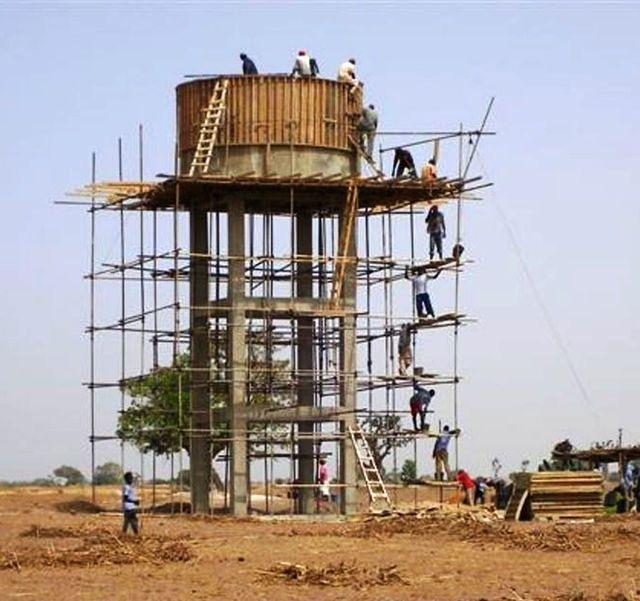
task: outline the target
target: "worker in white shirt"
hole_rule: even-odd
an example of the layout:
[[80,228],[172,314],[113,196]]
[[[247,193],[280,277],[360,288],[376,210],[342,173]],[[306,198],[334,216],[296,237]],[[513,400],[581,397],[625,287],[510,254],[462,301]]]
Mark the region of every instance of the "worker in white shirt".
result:
[[131,472],[126,472],[123,477],[124,481],[122,492],[123,526],[123,533],[126,534],[130,526],[134,533],[134,534],[138,535],[139,529],[138,525],[137,508],[139,505],[139,501],[136,497],[133,482],[133,476]]
[[355,71],[355,66],[356,62],[354,58],[351,58],[346,61],[340,65],[337,78],[339,82],[351,83],[351,91],[355,90],[360,84],[360,83],[357,79]]
[[410,270],[407,266],[405,277],[412,282],[413,293],[415,300],[418,318],[426,317],[430,316],[435,318],[435,313],[428,292],[428,281],[437,278],[440,274],[442,270],[438,270],[432,277],[425,272],[415,269]]
[[296,58],[291,74],[294,77],[311,77],[315,75],[312,63],[316,64],[317,69],[317,64],[308,54],[305,50],[300,50]]

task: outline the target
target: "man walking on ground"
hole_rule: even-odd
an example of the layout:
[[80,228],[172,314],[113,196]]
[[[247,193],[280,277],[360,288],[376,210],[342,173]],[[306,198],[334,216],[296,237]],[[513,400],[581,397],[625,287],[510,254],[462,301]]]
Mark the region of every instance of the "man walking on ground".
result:
[[[435,389],[428,390],[418,385],[414,380],[414,393],[410,400],[410,408],[414,429],[416,432],[428,430],[428,424],[426,424],[426,417],[430,403],[435,393]],[[418,427],[417,420],[418,414],[420,417],[420,427]]]
[[418,318],[426,317],[430,316],[435,318],[434,310],[428,292],[428,280],[436,279],[440,274],[442,270],[438,270],[433,276],[429,276],[426,272],[414,269],[410,271],[408,267],[404,276],[412,282],[412,287],[416,305],[416,309]]
[[241,53],[240,58],[242,61],[242,69],[244,75],[254,75],[259,73],[256,66],[252,59],[249,58],[245,53]]
[[363,108],[360,120],[357,127],[358,132],[360,136],[360,142],[362,147],[367,149],[365,150],[370,158],[373,158],[374,144],[378,122],[378,114],[373,104],[369,104],[368,106]]
[[122,490],[123,524],[123,533],[126,534],[130,525],[135,535],[137,535],[139,531],[138,527],[137,506],[139,506],[139,501],[136,499],[133,484],[133,476],[131,472],[126,472],[123,477],[124,483]]
[[438,206],[435,205],[430,208],[425,220],[427,231],[429,235],[429,253],[430,261],[432,261],[434,256],[434,250],[437,250],[440,260],[443,260],[443,247],[442,242],[445,237],[446,239],[446,227],[443,214],[439,210]]
[[417,178],[417,174],[413,158],[410,152],[403,148],[396,148],[394,154],[394,160],[392,168],[392,177],[401,177],[406,170],[411,178]]
[[436,440],[432,454],[435,461],[435,479],[441,482],[444,478],[444,474],[446,473],[448,482],[451,480],[451,472],[449,466],[448,446],[451,438],[458,435],[461,431],[458,429],[450,430],[448,425],[445,425],[442,432]]

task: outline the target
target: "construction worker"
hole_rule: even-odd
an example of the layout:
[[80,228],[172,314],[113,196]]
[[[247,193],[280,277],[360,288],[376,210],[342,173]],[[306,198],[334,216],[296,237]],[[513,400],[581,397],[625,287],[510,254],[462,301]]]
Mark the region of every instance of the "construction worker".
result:
[[240,58],[242,61],[242,69],[244,75],[254,75],[258,74],[257,68],[253,60],[248,57],[245,53],[241,53]]
[[426,163],[422,169],[421,174],[421,178],[423,182],[428,183],[432,182],[437,179],[436,162],[433,158]]
[[[419,386],[414,380],[414,393],[410,400],[410,408],[414,429],[416,432],[428,430],[428,424],[426,424],[426,417],[429,405],[435,394],[435,389],[427,390],[423,387]],[[417,420],[417,415],[420,415],[420,427],[418,427]]]
[[451,437],[459,435],[460,431],[459,429],[450,430],[449,426],[445,425],[441,433],[436,440],[434,446],[432,455],[435,461],[435,479],[441,481],[442,481],[445,472],[447,476],[447,480],[451,480],[451,474],[448,459],[448,447]]
[[[363,148],[365,148],[367,153],[370,158],[373,156],[374,144],[378,122],[378,114],[373,104],[370,104],[362,109],[361,117],[358,123],[357,128],[360,138],[360,143]],[[365,146],[365,138],[366,140],[366,148]]]
[[485,505],[485,499],[486,491],[489,485],[484,477],[479,476],[475,479],[474,486],[475,484],[474,497],[474,505]]
[[625,511],[628,511],[633,505],[633,498],[634,476],[634,468],[632,462],[627,462],[623,475],[623,478],[621,483],[624,490],[625,502]]
[[398,342],[398,371],[400,375],[407,375],[407,369],[411,366],[412,360],[411,337],[411,333],[412,329],[410,324],[403,324],[401,327]]
[[417,178],[417,174],[413,158],[410,152],[403,148],[396,148],[394,154],[394,158],[392,170],[392,177],[400,177],[404,174],[405,170],[408,171],[409,176],[413,178]]
[[311,77],[313,73],[311,65],[311,59],[305,50],[300,50],[296,58],[291,74],[294,77]]
[[355,68],[356,62],[354,58],[351,58],[346,61],[340,65],[337,78],[337,81],[351,84],[351,92],[353,92],[360,84],[356,77]]
[[434,255],[434,250],[437,250],[440,260],[444,259],[443,258],[442,240],[446,238],[446,227],[443,214],[439,210],[437,205],[433,205],[430,209],[425,220],[427,232],[429,235],[429,257],[432,262]]
[[474,481],[465,470],[460,469],[457,473],[456,478],[456,482],[458,483],[459,487],[464,493],[464,498],[463,503],[469,505],[474,506],[474,496],[471,494],[474,489]]
[[138,526],[137,508],[139,505],[139,500],[136,499],[133,483],[133,476],[131,472],[126,472],[123,477],[124,483],[122,490],[123,527],[123,533],[126,534],[130,525],[133,532],[137,535],[139,531]]
[[434,310],[427,290],[428,280],[435,279],[439,276],[442,270],[438,270],[433,276],[429,276],[426,271],[421,273],[418,269],[409,270],[408,267],[404,276],[412,282],[413,294],[415,299],[417,316],[421,318],[430,316],[435,318]]
[[330,488],[330,479],[328,466],[326,464],[326,459],[320,458],[318,462],[318,472],[317,476],[318,492],[318,502],[325,502],[329,501],[331,497]]

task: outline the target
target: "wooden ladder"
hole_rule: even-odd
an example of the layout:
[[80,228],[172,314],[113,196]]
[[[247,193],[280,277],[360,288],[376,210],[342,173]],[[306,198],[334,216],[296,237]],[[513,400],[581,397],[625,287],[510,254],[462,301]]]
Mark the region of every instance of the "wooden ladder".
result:
[[524,488],[516,488],[515,484],[505,510],[505,520],[510,521],[519,521],[523,509],[529,493],[528,489]]
[[349,139],[352,144],[365,161],[376,174],[376,175],[380,177],[384,177],[384,173],[378,168],[373,158],[369,155],[356,138],[349,134]]
[[343,213],[343,226],[341,230],[339,243],[338,254],[336,258],[332,281],[331,300],[332,306],[336,307],[340,301],[344,284],[347,263],[349,259],[354,259],[354,257],[347,257],[349,247],[349,243],[353,234],[355,221],[357,216],[358,206],[358,189],[356,185],[352,184],[348,187],[347,198]]
[[352,441],[356,454],[367,488],[371,505],[377,502],[383,502],[387,508],[391,508],[392,506],[387,490],[373,456],[369,445],[362,430],[358,427],[347,426],[348,432]]
[[190,167],[189,176],[194,176],[197,172],[202,173],[208,172],[223,116],[226,109],[226,101],[227,91],[229,83],[229,79],[218,79],[216,83],[207,108],[203,109],[205,114],[200,128],[197,146]]

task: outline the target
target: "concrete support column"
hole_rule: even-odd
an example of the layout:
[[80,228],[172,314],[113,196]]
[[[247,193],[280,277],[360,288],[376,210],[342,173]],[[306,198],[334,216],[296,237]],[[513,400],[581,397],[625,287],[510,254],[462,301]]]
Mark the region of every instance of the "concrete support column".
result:
[[[357,367],[356,340],[356,322],[354,314],[341,318],[340,346],[341,350],[340,361],[340,368],[342,375],[340,394],[340,406],[352,412],[344,414],[344,419],[341,423],[341,431],[345,434],[347,426],[356,424],[356,417],[355,410],[356,406],[357,386],[355,374]],[[356,307],[357,281],[357,268],[356,264],[357,250],[357,217],[347,245],[346,255],[349,261],[346,267],[343,294],[344,308],[348,311],[355,311]],[[358,472],[355,450],[349,437],[345,436],[340,443],[340,478],[342,482],[351,485],[356,485]],[[345,487],[341,496],[341,512],[346,515],[354,515],[357,511],[357,490],[352,486]],[[346,223],[343,215],[339,223],[339,228],[341,232]]]
[[247,489],[248,479],[247,422],[243,415],[243,409],[246,404],[246,366],[247,356],[245,340],[245,286],[244,281],[245,263],[244,259],[245,247],[244,201],[235,198],[229,203],[228,216],[228,255],[233,258],[229,259],[229,281],[228,296],[231,306],[228,316],[227,332],[228,340],[227,358],[229,389],[229,426],[231,431],[230,494],[230,507],[233,515],[246,515],[248,502]]
[[[301,406],[313,406],[314,402],[313,391],[313,377],[311,371],[313,367],[313,317],[297,317],[297,366],[299,370],[297,404]],[[311,212],[299,212],[296,217],[296,254],[299,260],[296,264],[296,297],[313,297],[312,265],[311,258],[313,253],[312,234],[313,218]],[[316,479],[316,474],[314,462],[314,442],[310,439],[303,439],[298,444],[298,452],[300,456],[298,460],[298,473],[300,482],[305,485],[314,484]],[[314,497],[314,488],[304,486],[301,490],[300,505],[300,511],[305,514],[313,513],[315,508]],[[298,422],[298,430],[300,434],[312,434],[314,430],[313,422]],[[309,262],[300,262],[300,256],[309,256]]]
[[190,216],[190,362],[195,371],[191,372],[190,385],[191,416],[190,465],[191,496],[192,512],[197,513],[208,513],[210,509],[209,497],[211,478],[211,458],[210,379],[209,327],[208,318],[209,289],[208,250],[208,214],[206,210],[191,208]]

